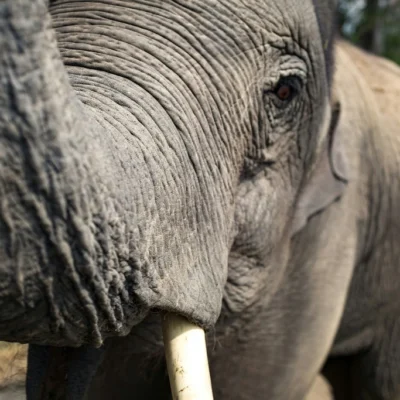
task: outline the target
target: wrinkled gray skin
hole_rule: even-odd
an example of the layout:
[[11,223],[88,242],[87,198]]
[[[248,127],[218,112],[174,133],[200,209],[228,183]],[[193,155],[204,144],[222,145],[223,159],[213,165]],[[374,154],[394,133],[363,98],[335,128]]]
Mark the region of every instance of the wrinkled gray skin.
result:
[[[215,399],[303,399],[329,353],[352,358],[358,399],[396,399],[400,394],[399,252],[397,239],[400,232],[398,171],[400,146],[390,133],[364,121],[370,118],[353,78],[342,79],[342,97],[335,100],[330,83],[332,76],[333,5],[329,1],[295,0],[165,0],[51,1],[52,31],[44,0],[7,0],[0,3],[0,339],[45,345],[73,347],[105,345],[105,356],[87,396],[91,399],[165,399],[170,395],[162,355],[159,310],[178,312],[208,329],[210,360]],[[281,100],[276,92],[280,82],[295,93],[289,100]]]

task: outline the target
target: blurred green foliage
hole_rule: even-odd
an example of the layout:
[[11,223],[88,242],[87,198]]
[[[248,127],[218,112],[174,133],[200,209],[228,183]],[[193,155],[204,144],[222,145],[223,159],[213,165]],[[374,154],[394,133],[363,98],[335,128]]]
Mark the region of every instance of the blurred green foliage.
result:
[[339,0],[339,22],[342,34],[346,38],[367,50],[379,55],[387,57],[400,64],[400,0]]

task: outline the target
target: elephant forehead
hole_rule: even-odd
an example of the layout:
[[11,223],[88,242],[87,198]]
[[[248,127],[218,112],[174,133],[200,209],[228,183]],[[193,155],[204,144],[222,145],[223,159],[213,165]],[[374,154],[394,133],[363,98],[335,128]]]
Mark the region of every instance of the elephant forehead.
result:
[[[88,1],[79,3],[73,2],[67,7],[69,0],[64,0],[51,6],[55,11],[52,16],[56,18],[62,14],[72,17],[68,23],[74,24],[84,22],[84,17],[89,29],[94,31],[97,25],[101,25],[107,21],[113,21],[115,28],[119,24],[123,25],[123,30],[119,31],[115,30],[116,35],[120,33],[127,36],[145,18],[147,22],[147,27],[150,32],[152,25],[156,24],[158,28],[158,33],[164,33],[164,27],[172,23],[177,34],[181,37],[182,31],[187,30],[191,38],[186,35],[187,40],[198,40],[203,44],[219,48],[224,53],[228,48],[232,50],[254,48],[265,44],[265,32],[271,37],[275,35],[282,38],[293,38],[299,40],[304,40],[307,31],[315,29],[314,7],[311,0],[304,0],[300,3],[295,0],[150,0],[136,0],[132,1],[124,0],[106,2]],[[91,12],[86,17],[81,14],[85,10]],[[63,7],[57,8],[60,3]],[[78,19],[73,19],[74,14]],[[301,30],[301,35],[297,34]]]
[[[314,5],[311,0],[304,0],[300,2],[296,0],[198,0],[173,1],[163,1],[164,8],[179,14],[183,10],[190,11],[194,17],[205,17],[217,27],[224,24],[224,30],[235,36],[240,38],[239,46],[251,46],[268,44],[269,39],[276,40],[275,35],[281,39],[288,38],[300,41],[306,40],[309,32],[314,37],[317,32]],[[260,43],[254,42],[261,39]]]
[[174,82],[182,78],[199,100],[215,86],[214,99],[222,95],[230,114],[232,108],[248,109],[248,98],[256,93],[270,74],[277,75],[278,59],[282,53],[301,54],[301,58],[319,69],[318,58],[309,49],[318,48],[309,44],[314,43],[318,28],[311,0],[303,0],[311,6],[296,6],[296,0],[266,1],[244,0],[193,0],[131,1],[123,0],[104,2],[70,2],[66,0],[54,3],[51,9],[54,26],[57,32],[60,50],[66,65],[78,65],[113,73],[134,80],[142,72],[147,76],[153,74],[157,82],[156,87],[171,85],[166,80]]
[[[263,31],[300,40],[304,40],[308,33],[315,34],[316,21],[314,0],[304,0],[300,2],[296,0],[208,0],[204,1],[198,0],[191,0],[184,2],[187,6],[197,4],[199,13],[204,12],[218,16],[225,15],[231,19],[231,23],[235,28],[242,27],[250,28],[251,31]],[[303,35],[299,36],[297,31],[301,31]]]

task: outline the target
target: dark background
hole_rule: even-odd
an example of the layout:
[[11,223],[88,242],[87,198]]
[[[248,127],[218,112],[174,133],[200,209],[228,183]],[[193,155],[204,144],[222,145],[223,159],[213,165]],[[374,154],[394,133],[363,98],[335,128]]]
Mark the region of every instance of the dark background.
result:
[[361,47],[371,52],[388,58],[400,64],[400,0],[339,0],[339,24],[342,36],[350,40]]

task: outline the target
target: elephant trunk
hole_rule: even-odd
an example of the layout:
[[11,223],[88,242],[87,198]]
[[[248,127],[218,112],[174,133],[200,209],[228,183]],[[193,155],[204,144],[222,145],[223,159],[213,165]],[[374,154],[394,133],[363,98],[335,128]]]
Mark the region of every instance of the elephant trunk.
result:
[[[107,257],[109,250],[107,240],[109,228],[106,223],[117,212],[105,202],[105,189],[111,181],[111,171],[116,165],[102,148],[104,144],[101,137],[104,130],[82,106],[72,89],[59,53],[46,6],[43,1],[10,0],[0,4],[1,103],[0,124],[0,199],[1,203],[0,222],[0,335],[3,339],[25,341],[79,344],[83,341],[101,342],[103,337],[99,327],[101,322],[110,330],[121,329],[122,304],[111,304],[108,294],[114,277],[105,275],[100,257]],[[119,303],[124,296],[127,287],[119,287]],[[136,318],[140,318],[144,308],[137,306]]]
[[[229,226],[226,222],[232,213],[231,183],[221,162],[217,165],[198,149],[210,149],[192,139],[201,128],[200,124],[180,123],[171,119],[164,106],[138,85],[112,74],[100,74],[78,65],[65,55],[63,63],[45,0],[8,0],[0,4],[0,107],[0,338],[4,340],[67,346],[100,345],[107,336],[125,335],[153,309],[177,312],[204,326],[213,325],[219,314],[227,265]],[[114,88],[121,88],[121,96],[115,94]]]

